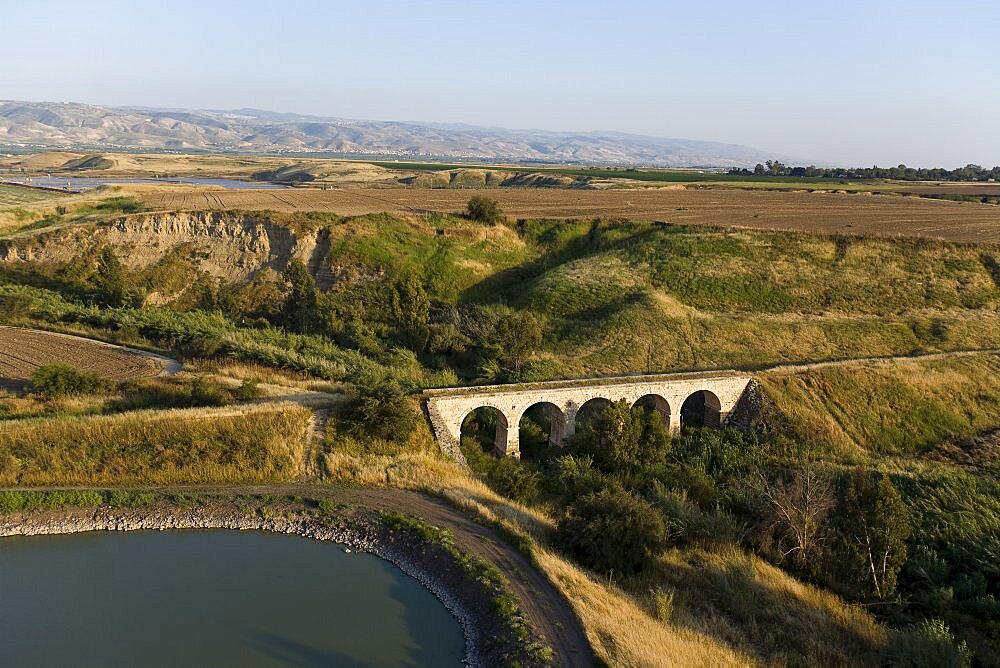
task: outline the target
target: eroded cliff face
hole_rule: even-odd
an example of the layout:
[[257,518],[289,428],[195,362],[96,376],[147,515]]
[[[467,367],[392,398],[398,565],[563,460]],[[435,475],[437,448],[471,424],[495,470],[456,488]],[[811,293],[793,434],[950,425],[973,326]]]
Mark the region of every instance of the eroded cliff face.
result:
[[316,233],[298,237],[289,230],[259,215],[227,212],[179,212],[140,214],[124,217],[109,224],[96,227],[72,227],[0,241],[0,261],[11,262],[62,264],[91,251],[110,246],[127,267],[138,270],[154,264],[180,245],[191,245],[200,257],[199,268],[228,282],[246,281],[265,268],[281,272],[293,258],[315,267],[325,259],[312,257],[318,251]]

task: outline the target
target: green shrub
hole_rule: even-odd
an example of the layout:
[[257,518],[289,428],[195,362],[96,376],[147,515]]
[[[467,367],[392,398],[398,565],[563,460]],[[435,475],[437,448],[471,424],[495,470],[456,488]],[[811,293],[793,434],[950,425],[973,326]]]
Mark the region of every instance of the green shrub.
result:
[[31,381],[33,389],[38,393],[50,398],[101,393],[110,390],[112,386],[111,381],[92,373],[80,371],[67,364],[50,364],[39,367],[32,375]]
[[225,389],[216,382],[208,378],[202,376],[198,376],[191,381],[190,388],[190,405],[196,407],[203,407],[222,406],[229,403],[229,398]]
[[491,224],[497,224],[503,220],[503,212],[498,202],[494,199],[483,196],[474,196],[468,201],[466,209],[466,216],[470,219],[479,222]]
[[258,381],[251,379],[244,379],[236,392],[236,398],[241,401],[250,401],[255,400],[261,397],[261,392]]
[[898,634],[890,648],[888,665],[912,668],[966,668],[972,665],[973,654],[965,641],[957,642],[950,628],[941,619],[926,619]]
[[525,464],[511,457],[502,457],[493,464],[487,475],[487,482],[495,491],[515,501],[522,503],[528,503],[534,499],[538,493],[541,476],[538,472],[530,470]]
[[359,437],[373,437],[398,442],[406,441],[415,428],[419,417],[409,398],[397,383],[386,380],[379,380],[356,386],[354,396],[344,405],[341,415],[347,432]]
[[571,501],[578,497],[596,492],[608,484],[602,473],[593,467],[591,458],[586,456],[563,455],[554,460],[550,465],[545,481],[545,485],[548,491]]
[[626,575],[639,573],[647,568],[664,545],[666,530],[662,516],[648,503],[623,490],[611,488],[579,498],[559,522],[556,533],[557,544],[567,553],[589,568],[599,572]]

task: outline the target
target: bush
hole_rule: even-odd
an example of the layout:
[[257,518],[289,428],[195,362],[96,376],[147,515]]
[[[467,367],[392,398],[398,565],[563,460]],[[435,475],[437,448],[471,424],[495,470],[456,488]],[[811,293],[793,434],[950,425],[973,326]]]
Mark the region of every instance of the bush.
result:
[[537,496],[541,477],[539,473],[528,469],[524,464],[517,460],[509,457],[502,457],[490,469],[487,475],[487,482],[495,491],[517,502],[528,504]]
[[239,401],[251,401],[260,398],[262,393],[259,387],[258,381],[251,379],[244,379],[236,392],[236,396]]
[[958,668],[965,668],[972,665],[973,654],[965,641],[957,642],[954,635],[945,622],[939,619],[925,619],[899,635],[896,639],[890,652],[888,664],[894,666],[904,666],[916,668],[935,668],[939,667]]
[[33,389],[38,393],[50,398],[78,395],[93,394],[109,391],[113,385],[110,381],[96,374],[80,371],[67,364],[50,364],[39,367],[33,374],[31,380]]
[[603,488],[607,483],[601,472],[594,468],[591,457],[582,456],[564,455],[559,457],[550,465],[548,474],[545,481],[547,489],[553,493],[571,501],[579,497],[596,492]]
[[602,573],[636,574],[647,568],[664,545],[666,530],[662,516],[648,503],[621,489],[607,489],[581,497],[569,509],[557,526],[556,541],[562,549],[585,566]]
[[417,426],[418,416],[409,398],[397,383],[387,380],[379,380],[368,384],[363,384],[356,387],[354,396],[345,405],[341,414],[345,423],[346,431],[357,437],[374,437],[397,442],[405,441]]
[[503,220],[503,212],[498,202],[494,199],[483,196],[474,196],[468,201],[466,209],[466,216],[470,219],[479,222],[491,224],[497,224]]
[[190,405],[194,407],[205,407],[222,406],[229,403],[229,398],[225,389],[216,382],[205,377],[200,376],[193,379],[190,386]]

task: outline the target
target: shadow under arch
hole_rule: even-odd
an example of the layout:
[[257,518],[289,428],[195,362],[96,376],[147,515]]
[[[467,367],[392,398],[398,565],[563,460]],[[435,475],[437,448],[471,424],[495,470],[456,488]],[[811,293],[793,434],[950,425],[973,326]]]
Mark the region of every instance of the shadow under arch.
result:
[[611,400],[601,397],[594,397],[581,404],[576,413],[575,422],[575,427],[577,431],[583,426],[596,420],[606,408],[612,404]]
[[649,413],[654,411],[659,413],[663,421],[664,426],[669,430],[671,427],[671,410],[668,401],[663,397],[657,394],[648,394],[639,398],[633,403],[633,407],[638,407]]
[[461,445],[474,444],[483,451],[497,454],[506,452],[508,433],[508,421],[503,412],[492,406],[485,405],[471,410],[462,420],[460,430]]
[[562,445],[565,434],[566,424],[566,418],[562,409],[552,402],[542,401],[530,406],[523,412],[519,422],[519,445],[522,458],[544,457],[548,452],[550,447]]
[[700,427],[721,428],[721,402],[715,394],[708,390],[701,390],[693,393],[686,398],[681,407],[680,411],[681,427]]

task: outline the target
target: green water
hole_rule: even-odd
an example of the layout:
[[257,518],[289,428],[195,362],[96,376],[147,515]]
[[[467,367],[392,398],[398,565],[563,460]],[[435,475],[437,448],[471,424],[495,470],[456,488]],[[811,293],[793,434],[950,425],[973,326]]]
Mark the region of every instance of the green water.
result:
[[465,644],[459,624],[427,590],[384,560],[363,553],[346,554],[335,544],[278,534],[215,530],[148,532],[96,532],[66,535],[0,538],[0,663],[4,666],[460,666]]

